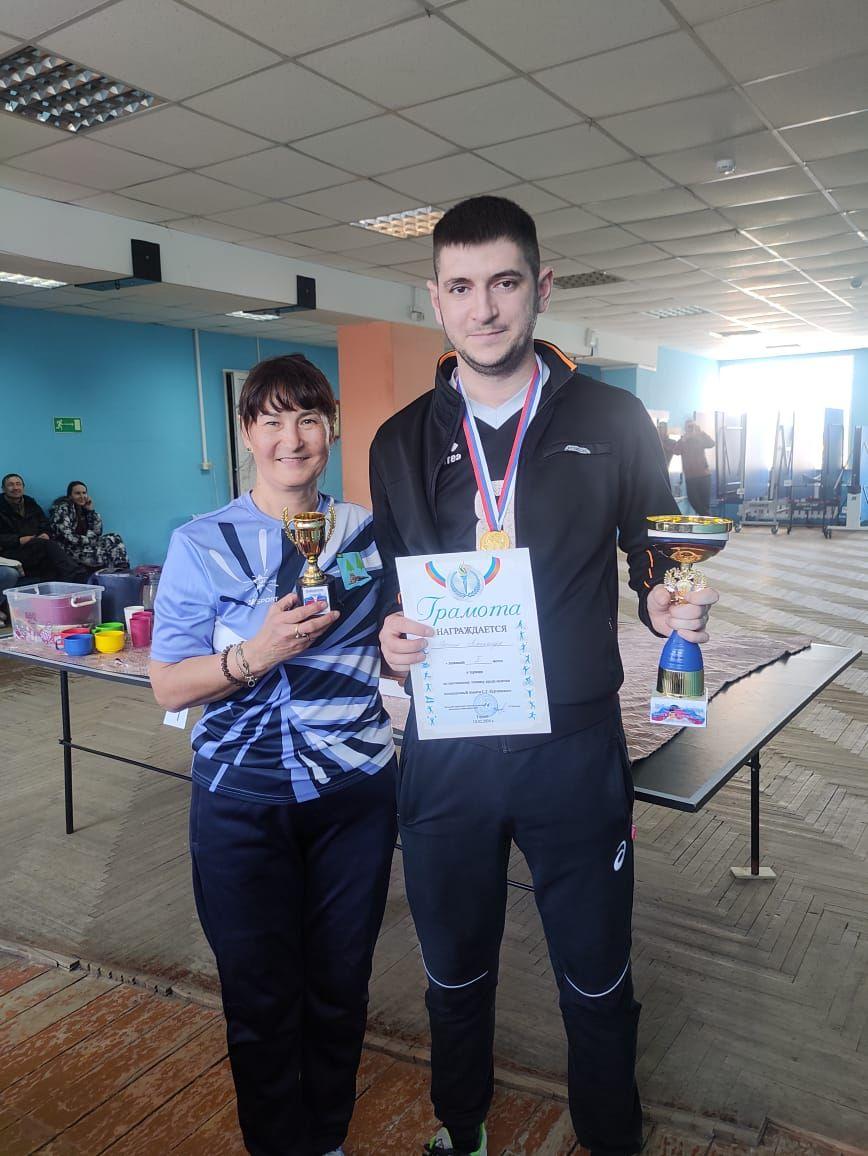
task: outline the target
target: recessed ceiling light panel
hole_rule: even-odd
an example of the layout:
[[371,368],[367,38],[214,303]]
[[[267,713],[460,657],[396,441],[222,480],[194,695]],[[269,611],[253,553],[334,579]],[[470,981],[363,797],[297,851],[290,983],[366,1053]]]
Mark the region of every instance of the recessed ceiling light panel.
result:
[[554,278],[554,286],[563,289],[569,289],[604,285],[622,282],[623,278],[601,271],[567,275]]
[[61,281],[14,273],[4,272],[0,272],[0,282],[4,282],[41,289],[51,289],[65,286],[67,283]]
[[438,222],[444,214],[442,210],[427,206],[398,213],[350,222],[354,226],[378,232],[394,238],[405,239],[430,235]]
[[709,331],[711,336],[718,338],[728,338],[752,335],[758,334],[759,330],[748,327],[734,327],[715,331]]
[[709,311],[701,307],[695,306],[674,306],[676,307],[663,308],[652,310],[642,311],[642,315],[659,319],[677,318],[695,316],[708,313]]
[[73,132],[79,132],[116,120],[160,103],[156,96],[105,76],[34,46],[25,46],[0,59],[0,109],[42,123]]

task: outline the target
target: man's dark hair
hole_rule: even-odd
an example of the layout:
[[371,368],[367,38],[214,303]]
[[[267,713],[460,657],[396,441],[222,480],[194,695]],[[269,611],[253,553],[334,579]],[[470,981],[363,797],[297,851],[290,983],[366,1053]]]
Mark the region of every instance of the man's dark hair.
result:
[[493,196],[481,196],[462,201],[447,211],[433,230],[434,266],[436,277],[440,250],[447,246],[472,246],[503,239],[511,240],[520,248],[535,280],[539,277],[540,255],[535,225],[531,216],[517,204],[505,198]]
[[13,477],[18,477],[23,483],[24,481],[23,476],[15,472],[10,472],[5,475],[0,482],[0,488],[5,488],[5,485],[8,480]]
[[270,407],[279,413],[288,410],[311,410],[322,413],[332,426],[336,415],[336,402],[331,386],[321,370],[300,353],[264,359],[251,369],[240,394],[238,406],[240,421],[245,428],[251,425]]

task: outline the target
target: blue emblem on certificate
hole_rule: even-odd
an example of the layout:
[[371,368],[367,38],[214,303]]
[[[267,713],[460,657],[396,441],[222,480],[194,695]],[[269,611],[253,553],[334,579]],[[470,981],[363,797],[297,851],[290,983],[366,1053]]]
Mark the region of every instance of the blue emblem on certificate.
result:
[[360,552],[348,552],[337,555],[337,562],[345,589],[350,590],[363,585],[371,581],[371,577],[366,570],[362,556]]

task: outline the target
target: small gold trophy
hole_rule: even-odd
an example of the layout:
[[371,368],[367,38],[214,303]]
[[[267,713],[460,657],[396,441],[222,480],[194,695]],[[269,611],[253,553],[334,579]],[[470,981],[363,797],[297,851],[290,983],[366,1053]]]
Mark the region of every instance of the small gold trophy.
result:
[[[707,587],[706,577],[693,565],[715,555],[724,547],[733,528],[733,522],[724,518],[694,515],[665,515],[647,517],[649,540],[678,566],[665,572],[663,583],[674,603],[686,603],[689,593]],[[651,697],[650,721],[655,724],[706,727],[708,702],[705,688],[702,654],[698,644],[685,640],[674,630],[663,648],[658,671],[656,693]]]
[[316,511],[300,512],[291,517],[287,509],[283,509],[283,521],[286,535],[306,559],[307,564],[296,585],[295,590],[301,605],[317,601],[326,602],[323,612],[337,608],[337,583],[334,577],[323,572],[319,567],[318,559],[334,531],[336,518],[334,502],[331,502],[327,515]]

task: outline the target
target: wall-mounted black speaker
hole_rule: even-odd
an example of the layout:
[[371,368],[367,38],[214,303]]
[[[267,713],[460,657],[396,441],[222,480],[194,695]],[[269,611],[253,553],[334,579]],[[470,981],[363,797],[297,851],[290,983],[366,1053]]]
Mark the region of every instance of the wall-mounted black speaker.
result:
[[160,247],[159,244],[131,238],[132,272],[134,278],[145,281],[154,282],[162,282]]
[[296,295],[297,299],[296,308],[299,310],[316,308],[316,282],[314,278],[298,275],[296,276]]

